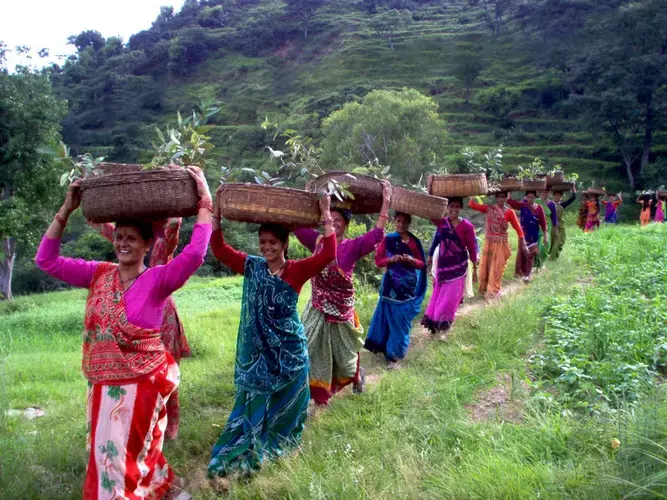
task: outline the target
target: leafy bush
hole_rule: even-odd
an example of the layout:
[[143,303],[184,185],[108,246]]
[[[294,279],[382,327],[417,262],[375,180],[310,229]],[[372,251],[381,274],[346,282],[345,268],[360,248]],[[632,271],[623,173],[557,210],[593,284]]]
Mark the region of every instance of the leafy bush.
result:
[[531,358],[532,368],[543,383],[553,384],[557,390],[557,396],[564,405],[596,412],[620,407],[638,400],[646,385],[654,383],[658,375],[667,372],[667,263],[664,258],[664,249],[667,242],[667,229],[656,225],[645,229],[625,226],[607,228],[591,235],[579,235],[572,244],[596,277],[594,284],[573,289],[571,295],[555,298],[545,316],[545,349]]

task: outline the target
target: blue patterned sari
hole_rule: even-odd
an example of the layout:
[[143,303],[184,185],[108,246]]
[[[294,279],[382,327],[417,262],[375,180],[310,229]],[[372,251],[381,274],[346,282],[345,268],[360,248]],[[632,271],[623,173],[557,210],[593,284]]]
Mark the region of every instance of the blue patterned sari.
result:
[[281,279],[270,274],[265,259],[248,255],[245,265],[241,318],[238,335],[235,368],[235,382],[237,389],[235,403],[226,425],[213,450],[208,469],[210,476],[225,476],[235,471],[248,474],[258,469],[264,460],[280,456],[299,444],[306,417],[309,398],[307,340],[297,312],[298,295],[292,287]]
[[[426,292],[427,280],[427,273],[425,269],[419,269],[403,264],[396,263],[388,265],[380,287],[380,297],[369,328],[369,332],[365,344],[365,348],[374,353],[383,352],[388,361],[397,361],[405,357],[409,346],[409,336],[413,321],[419,312]],[[385,243],[387,258],[401,254],[413,255],[411,250],[398,233],[393,233],[386,236]],[[425,261],[423,248],[420,240],[410,233],[407,234],[417,242],[419,255],[413,256]]]

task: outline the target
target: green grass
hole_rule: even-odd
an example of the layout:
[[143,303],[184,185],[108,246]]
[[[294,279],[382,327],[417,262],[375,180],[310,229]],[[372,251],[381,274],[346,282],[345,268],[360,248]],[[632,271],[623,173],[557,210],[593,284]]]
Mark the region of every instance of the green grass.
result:
[[[621,276],[609,272],[607,287],[617,283],[621,295],[651,275],[645,266],[656,249],[664,248],[667,227],[621,226],[586,236],[570,228],[570,241],[560,261],[550,264],[528,288],[521,284],[519,293],[508,295],[500,303],[478,307],[457,322],[449,343],[422,340],[410,353],[402,371],[384,374],[381,359],[365,353],[362,362],[378,377],[363,397],[346,394],[334,399],[332,407],[308,424],[300,454],[268,465],[251,481],[233,483],[231,494],[236,498],[583,498],[615,498],[632,489],[614,477],[639,483],[658,467],[637,446],[626,451],[629,430],[640,430],[634,423],[620,425],[614,413],[603,418],[562,406],[556,396],[564,389],[551,393],[536,382],[527,359],[534,353],[549,352],[550,318],[545,314],[554,303],[583,292],[608,255],[625,262]],[[80,334],[85,296],[80,290],[18,298],[13,304],[0,304],[0,498],[78,498],[85,469],[84,382],[80,372]],[[203,477],[210,450],[221,430],[233,402],[233,362],[241,293],[240,278],[196,279],[175,296],[195,356],[182,362],[182,427],[178,442],[166,444],[166,455],[179,474],[189,479],[196,498],[216,498]],[[472,418],[468,407],[485,398],[486,391],[498,385],[499,377],[508,381],[506,408],[483,419]],[[33,421],[4,416],[5,409],[40,406],[48,415]],[[359,311],[363,324],[367,326],[376,300],[373,291],[363,289]],[[639,311],[618,310],[617,327],[638,320]],[[665,436],[663,425],[658,432],[654,425],[644,434],[658,440]],[[666,407],[659,393],[651,410],[663,415]],[[622,453],[612,451],[610,441],[619,435],[623,441]],[[302,306],[310,291],[305,288],[300,301]],[[506,275],[513,274],[513,259]]]

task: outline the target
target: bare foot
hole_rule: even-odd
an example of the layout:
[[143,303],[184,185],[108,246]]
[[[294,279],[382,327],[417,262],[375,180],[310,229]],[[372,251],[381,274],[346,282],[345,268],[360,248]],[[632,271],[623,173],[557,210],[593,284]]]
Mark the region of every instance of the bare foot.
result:
[[211,486],[216,492],[221,493],[226,493],[230,490],[231,486],[231,481],[225,477],[216,476],[210,479]]

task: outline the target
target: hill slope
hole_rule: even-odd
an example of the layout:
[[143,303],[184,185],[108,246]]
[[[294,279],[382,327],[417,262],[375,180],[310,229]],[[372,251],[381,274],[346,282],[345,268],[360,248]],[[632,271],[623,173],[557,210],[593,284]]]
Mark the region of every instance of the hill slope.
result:
[[[168,120],[176,109],[188,112],[203,94],[221,100],[223,110],[214,120],[213,140],[217,154],[224,163],[254,167],[266,161],[264,149],[273,139],[258,127],[265,116],[318,139],[321,120],[345,103],[362,97],[371,90],[412,87],[434,98],[449,130],[449,145],[439,163],[452,166],[463,146],[491,147],[505,145],[505,165],[511,168],[540,156],[571,171],[578,171],[585,179],[598,178],[620,185],[624,180],[624,172],[616,146],[605,136],[586,129],[564,104],[570,91],[557,65],[535,51],[553,35],[540,31],[541,43],[535,43],[535,27],[519,15],[526,7],[518,4],[504,16],[498,36],[492,34],[481,7],[471,8],[468,1],[345,1],[329,2],[264,0],[190,1],[177,14],[165,8],[150,29],[134,35],[125,47],[116,39],[105,40],[81,33],[78,58],[53,71],[54,86],[70,103],[70,113],[65,122],[64,137],[77,151],[92,150],[118,162],[147,158],[153,123]],[[411,18],[411,22],[396,22],[395,29],[382,33],[375,29],[384,17],[399,12]],[[304,38],[303,14],[309,4],[320,4],[308,24],[308,38]],[[509,102],[488,100],[497,96],[494,91],[509,92]],[[584,18],[593,8],[584,1],[576,3]],[[667,147],[659,145],[652,148],[655,155],[665,154]],[[666,136],[656,135],[658,144]]]

